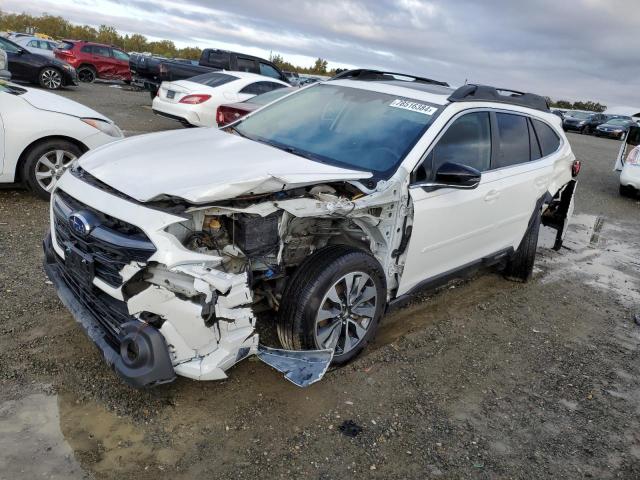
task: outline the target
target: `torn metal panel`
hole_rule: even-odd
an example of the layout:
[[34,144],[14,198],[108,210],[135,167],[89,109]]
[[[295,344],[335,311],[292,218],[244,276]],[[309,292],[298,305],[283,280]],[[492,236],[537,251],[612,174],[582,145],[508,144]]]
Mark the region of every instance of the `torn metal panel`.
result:
[[322,379],[333,359],[334,350],[293,351],[289,350],[277,349],[259,345],[257,349],[256,356],[263,362],[284,374],[286,379],[300,387],[306,387]]

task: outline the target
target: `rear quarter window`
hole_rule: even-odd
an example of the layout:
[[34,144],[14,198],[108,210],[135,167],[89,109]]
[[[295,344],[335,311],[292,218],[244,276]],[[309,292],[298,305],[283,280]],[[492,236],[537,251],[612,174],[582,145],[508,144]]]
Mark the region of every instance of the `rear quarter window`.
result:
[[553,129],[546,124],[538,120],[532,119],[534,127],[542,151],[542,155],[545,156],[552,154],[560,147],[560,138],[553,130]]

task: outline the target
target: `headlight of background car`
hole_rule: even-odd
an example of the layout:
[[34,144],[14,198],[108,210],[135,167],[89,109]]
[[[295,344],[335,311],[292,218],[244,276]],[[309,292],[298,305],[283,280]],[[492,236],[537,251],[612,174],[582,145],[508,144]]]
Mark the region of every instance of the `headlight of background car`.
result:
[[115,124],[101,120],[92,118],[82,118],[81,120],[91,126],[110,136],[115,137],[123,137],[123,133]]

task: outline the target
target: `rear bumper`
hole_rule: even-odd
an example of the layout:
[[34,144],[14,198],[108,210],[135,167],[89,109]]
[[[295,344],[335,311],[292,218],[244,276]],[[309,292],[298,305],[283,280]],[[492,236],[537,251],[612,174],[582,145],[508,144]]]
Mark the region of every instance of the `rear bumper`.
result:
[[622,168],[620,179],[620,184],[623,186],[629,186],[635,188],[636,190],[640,190],[640,166],[632,165],[627,165]]
[[132,317],[130,321],[120,325],[120,334],[117,345],[108,340],[98,312],[100,311],[100,300],[87,290],[83,290],[74,282],[70,272],[66,272],[64,262],[53,249],[50,232],[43,242],[45,256],[44,267],[47,275],[52,282],[61,301],[80,325],[86,334],[100,350],[105,361],[127,384],[137,388],[156,385],[173,381],[175,374],[164,337],[155,328]]

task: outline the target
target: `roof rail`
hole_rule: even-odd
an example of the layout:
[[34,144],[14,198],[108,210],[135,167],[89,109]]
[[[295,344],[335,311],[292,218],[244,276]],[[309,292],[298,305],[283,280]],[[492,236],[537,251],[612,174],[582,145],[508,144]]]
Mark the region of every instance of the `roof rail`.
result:
[[522,92],[509,89],[495,87],[482,85],[467,84],[454,91],[448,99],[451,102],[489,101],[509,104],[527,107],[543,111],[550,111],[548,102],[545,97],[535,94]]
[[367,80],[380,80],[384,81],[395,80],[403,80],[395,77],[397,76],[412,79],[407,81],[443,86],[444,87],[449,87],[448,83],[427,78],[401,73],[367,69],[354,69],[342,72],[329,79],[330,80],[346,79]]

